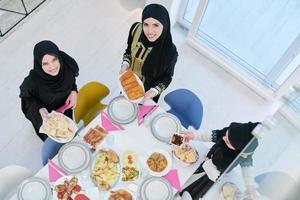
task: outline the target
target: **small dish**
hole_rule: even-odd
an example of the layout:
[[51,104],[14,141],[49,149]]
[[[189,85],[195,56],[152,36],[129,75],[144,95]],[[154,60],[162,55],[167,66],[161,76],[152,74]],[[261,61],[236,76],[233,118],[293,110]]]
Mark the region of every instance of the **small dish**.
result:
[[[105,198],[103,199],[106,200],[120,200],[118,199],[127,200],[136,200],[136,198],[134,194],[128,189],[124,187],[114,187],[114,188],[109,190],[107,193]],[[117,194],[114,195],[115,192],[121,194],[120,196]]]

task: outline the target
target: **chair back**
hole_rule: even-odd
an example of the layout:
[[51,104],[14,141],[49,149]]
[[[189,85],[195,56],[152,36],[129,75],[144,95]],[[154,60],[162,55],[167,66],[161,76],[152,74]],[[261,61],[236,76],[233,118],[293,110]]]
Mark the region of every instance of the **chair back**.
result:
[[194,127],[196,130],[199,129],[202,121],[203,113],[203,107],[202,103],[195,93],[187,89],[177,89],[167,94],[164,98],[165,102],[170,106],[170,110],[166,111],[173,114],[179,119],[181,123],[186,129],[190,126]]
[[94,118],[97,113],[106,108],[107,105],[101,103],[101,100],[106,97],[109,93],[110,92],[108,88],[103,84],[99,82],[94,81],[86,84],[78,90],[77,103],[75,108],[74,109],[74,117],[77,124],[81,120],[83,120],[85,126]]
[[12,194],[21,182],[27,178],[31,177],[33,174],[30,170],[24,167],[16,165],[10,165],[0,169],[0,199],[8,199]]

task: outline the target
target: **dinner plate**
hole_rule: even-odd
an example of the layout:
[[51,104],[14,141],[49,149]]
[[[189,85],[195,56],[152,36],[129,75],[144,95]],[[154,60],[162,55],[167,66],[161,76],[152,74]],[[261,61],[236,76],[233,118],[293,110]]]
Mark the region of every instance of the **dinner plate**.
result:
[[53,140],[59,143],[65,143],[69,142],[74,138],[75,134],[78,129],[78,128],[75,122],[70,118],[61,113],[54,111],[52,111],[48,116],[50,117],[55,114],[60,115],[67,119],[68,123],[69,123],[73,130],[72,135],[68,138],[61,138],[55,137],[47,133],[44,128],[46,123],[47,118],[46,120],[43,120],[42,125],[39,130],[40,133],[43,133],[47,135]]
[[173,198],[173,190],[170,184],[166,179],[158,177],[152,177],[148,179],[147,179],[142,183],[139,191],[140,195],[140,198],[143,200],[172,200]]
[[132,200],[136,200],[136,198],[134,194],[127,188],[123,187],[114,187],[114,188],[109,190],[105,196],[104,200],[109,200],[110,194],[111,196],[111,191],[116,191],[121,189],[125,190],[129,193],[131,194],[132,198]]
[[137,116],[138,110],[137,104],[131,102],[122,95],[120,96],[118,96],[112,99],[109,104],[107,109],[109,118],[114,122],[118,124],[128,124],[135,120]]
[[[130,100],[127,95],[127,94],[124,89],[121,83],[120,78],[126,71],[124,72],[120,75],[119,74],[119,79],[118,83],[119,81],[119,86],[121,90],[122,94],[124,94],[125,97],[130,101],[134,103],[138,103],[142,101],[141,100],[145,97],[141,97],[139,98],[134,100]],[[134,73],[135,76],[139,85],[141,86],[144,92],[145,92],[144,86],[143,83],[138,76]]]
[[88,146],[80,142],[71,142],[67,144],[66,144],[60,149],[58,153],[58,157],[59,165],[66,171],[71,174],[76,174],[81,172],[89,166],[91,161],[91,154],[89,149]]
[[[160,177],[165,175],[171,170],[172,166],[172,159],[170,155],[166,150],[160,149],[151,149],[153,150],[148,151],[146,156],[145,159],[144,164],[146,168],[149,172],[149,174],[153,176]],[[154,153],[159,153],[165,156],[167,160],[167,165],[165,169],[160,172],[156,172],[151,170],[148,165],[147,162],[148,158]]]
[[161,141],[169,144],[170,142],[171,137],[176,133],[179,133],[181,129],[181,124],[178,118],[175,116],[169,113],[163,113],[158,115],[152,120],[151,125],[151,130],[154,137]]
[[51,195],[51,189],[49,183],[45,180],[38,177],[32,177],[23,181],[19,187],[17,197],[18,195],[18,200],[38,200],[36,199],[42,200],[46,200],[50,199]]

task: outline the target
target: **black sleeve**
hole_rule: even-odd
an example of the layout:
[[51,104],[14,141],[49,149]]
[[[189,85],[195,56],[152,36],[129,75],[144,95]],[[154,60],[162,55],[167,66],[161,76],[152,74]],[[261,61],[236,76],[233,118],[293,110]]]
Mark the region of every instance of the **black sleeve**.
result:
[[158,94],[160,94],[168,87],[172,80],[172,78],[174,73],[175,65],[177,61],[178,54],[176,52],[172,58],[169,64],[168,70],[160,77],[157,80],[157,84],[154,88],[158,90]]
[[28,84],[27,86],[26,81],[24,81],[22,85],[20,87],[20,95],[19,95],[21,99],[21,108],[26,118],[31,121],[37,133],[38,133],[40,127],[42,123],[42,119],[40,114],[39,111],[40,108],[44,107],[43,105],[35,95],[34,88],[35,87],[28,87]]
[[127,47],[124,54],[123,55],[123,62],[125,61],[129,63],[130,66],[131,62],[131,45],[133,41],[133,35],[134,35],[133,31],[135,27],[136,27],[139,22],[135,22],[137,23],[134,23],[131,27],[129,31],[127,42]]

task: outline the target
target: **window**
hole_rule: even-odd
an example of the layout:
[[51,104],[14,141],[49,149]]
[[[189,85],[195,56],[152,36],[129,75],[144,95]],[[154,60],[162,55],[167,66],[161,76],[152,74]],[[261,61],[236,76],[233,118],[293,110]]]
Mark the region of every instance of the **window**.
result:
[[[294,72],[300,76],[300,70],[298,66],[300,59],[300,2],[296,1],[282,0],[278,1],[260,0],[247,1],[237,0],[189,0],[186,5],[185,12],[183,19],[191,22],[190,39],[190,43],[197,48],[202,47],[202,53],[211,54],[227,62],[220,63],[230,71],[236,71],[235,75],[242,80],[250,80],[246,83],[255,89],[259,88],[272,97],[279,96],[276,92],[280,91],[280,96],[285,92],[281,90],[287,90],[291,84],[290,80],[295,79]],[[195,7],[200,1],[200,4],[196,10]],[[193,21],[194,14],[196,16]]]

